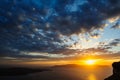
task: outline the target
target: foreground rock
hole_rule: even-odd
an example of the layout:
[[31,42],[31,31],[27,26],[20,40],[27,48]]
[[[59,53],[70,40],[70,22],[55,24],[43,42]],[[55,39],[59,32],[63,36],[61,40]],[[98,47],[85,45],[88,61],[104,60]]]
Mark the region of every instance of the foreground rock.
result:
[[120,80],[120,62],[115,62],[112,64],[113,70],[113,74],[109,77],[104,80]]

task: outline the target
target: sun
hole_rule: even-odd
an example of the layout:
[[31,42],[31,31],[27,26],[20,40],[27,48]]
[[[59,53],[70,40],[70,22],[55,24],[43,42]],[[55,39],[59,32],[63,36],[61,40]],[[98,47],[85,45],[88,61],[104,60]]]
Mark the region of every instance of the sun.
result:
[[90,65],[94,65],[96,62],[96,60],[87,60],[86,59],[85,64]]

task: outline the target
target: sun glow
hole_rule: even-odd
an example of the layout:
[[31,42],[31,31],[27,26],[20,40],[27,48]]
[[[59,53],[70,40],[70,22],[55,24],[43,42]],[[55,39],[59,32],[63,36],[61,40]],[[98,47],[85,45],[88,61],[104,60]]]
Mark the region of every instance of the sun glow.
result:
[[86,59],[85,64],[90,65],[94,65],[96,62],[96,60],[87,60]]

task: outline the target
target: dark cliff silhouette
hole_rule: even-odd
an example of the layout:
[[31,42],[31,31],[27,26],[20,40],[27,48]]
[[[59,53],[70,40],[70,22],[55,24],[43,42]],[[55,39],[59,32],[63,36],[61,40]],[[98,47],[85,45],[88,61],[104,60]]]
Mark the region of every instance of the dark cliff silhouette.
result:
[[113,74],[109,77],[103,80],[120,80],[120,62],[115,62],[112,64],[113,70]]

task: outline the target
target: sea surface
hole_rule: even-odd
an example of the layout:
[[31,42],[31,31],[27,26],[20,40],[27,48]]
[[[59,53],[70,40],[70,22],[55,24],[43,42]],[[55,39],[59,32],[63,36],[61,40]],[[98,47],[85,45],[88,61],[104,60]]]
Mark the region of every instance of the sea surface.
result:
[[103,66],[93,67],[89,66],[87,67],[53,67],[52,66],[51,71],[38,72],[38,73],[31,74],[20,76],[0,76],[0,80],[104,80],[104,79],[112,74],[112,68],[107,66]]

